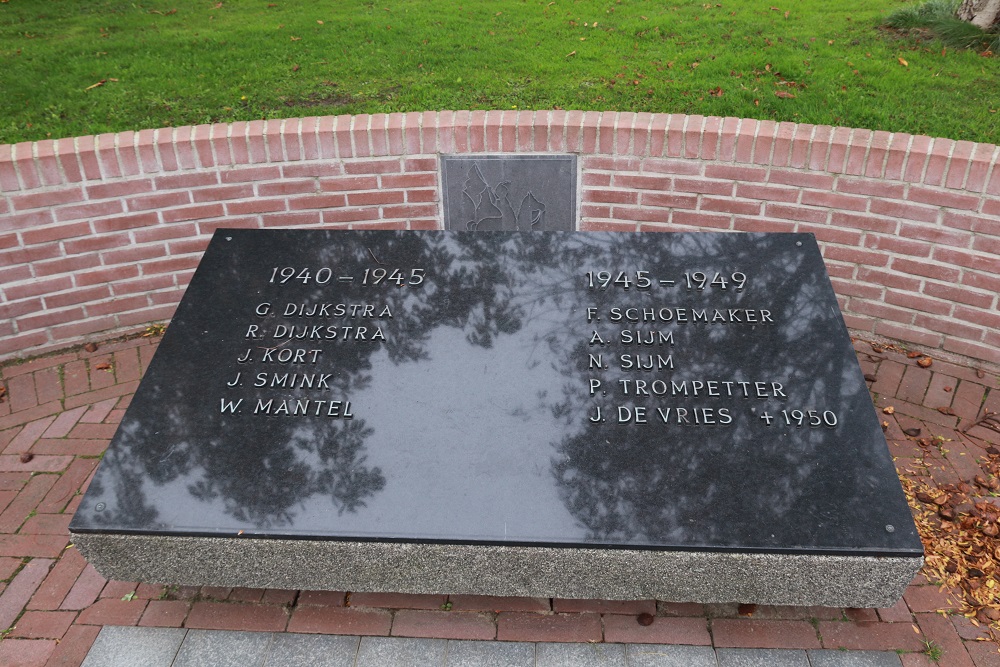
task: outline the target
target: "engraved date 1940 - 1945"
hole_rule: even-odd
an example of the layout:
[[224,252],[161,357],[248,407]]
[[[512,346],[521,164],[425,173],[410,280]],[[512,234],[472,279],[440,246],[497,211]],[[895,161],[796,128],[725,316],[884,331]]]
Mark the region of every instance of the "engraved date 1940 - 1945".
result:
[[381,284],[393,284],[400,287],[405,286],[417,287],[424,282],[425,269],[415,268],[407,269],[366,268],[360,276],[348,274],[340,275],[326,266],[318,269],[293,267],[273,267],[268,282],[272,284],[283,285],[293,282],[308,284],[326,285],[332,282],[345,283],[353,283],[357,280],[361,285],[374,286]]

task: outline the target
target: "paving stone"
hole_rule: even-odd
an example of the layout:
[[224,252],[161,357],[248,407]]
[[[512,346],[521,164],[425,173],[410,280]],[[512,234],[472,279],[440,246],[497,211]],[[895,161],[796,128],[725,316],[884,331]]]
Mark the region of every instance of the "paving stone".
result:
[[889,651],[894,650],[915,651],[923,650],[923,636],[915,633],[911,623],[889,623],[859,624],[851,622],[821,622],[819,624],[819,634],[823,640],[823,648],[836,649]]
[[61,639],[68,629],[76,616],[76,612],[38,611],[27,611],[19,618],[11,636],[32,639]]
[[553,611],[561,613],[578,613],[589,612],[607,614],[622,614],[636,616],[643,613],[656,615],[656,600],[636,600],[632,601],[602,600],[568,599],[555,598],[551,601]]
[[596,614],[558,614],[548,615],[513,612],[505,612],[497,616],[497,639],[508,641],[547,641],[570,642],[601,642],[603,635],[601,617]]
[[51,424],[44,432],[43,437],[48,438],[63,438],[68,435],[71,430],[88,409],[86,405],[60,413]]
[[28,609],[53,610],[58,608],[74,585],[81,572],[86,568],[87,564],[80,552],[74,548],[67,550],[51,570],[29,603]]
[[94,626],[78,626],[71,627],[58,643],[45,667],[79,667],[88,653],[101,629]]
[[979,667],[1000,667],[1000,655],[995,642],[966,642],[966,647],[976,666]]
[[856,651],[818,650],[809,650],[808,654],[812,667],[901,667],[901,661],[899,655],[894,652]]
[[215,631],[189,630],[176,655],[171,667],[262,667],[273,637],[271,633],[235,631]]
[[73,498],[96,469],[98,463],[97,459],[76,458],[69,466],[39,504],[37,510],[39,512],[51,513],[63,511],[69,501]]
[[297,606],[304,606],[317,605],[341,607],[344,606],[345,596],[345,592],[327,591],[303,591],[298,595]]
[[664,616],[675,616],[706,617],[705,605],[698,603],[674,603],[659,601],[657,603],[657,614]]
[[300,607],[293,610],[287,629],[290,632],[366,635],[388,635],[392,624],[392,612],[381,609],[361,609],[326,607]]
[[59,608],[66,610],[80,610],[90,606],[94,603],[105,586],[106,581],[92,566],[88,564],[78,578]]
[[941,663],[950,667],[974,667],[974,663],[967,652],[955,627],[947,617],[933,613],[916,614],[917,622],[927,641],[931,642],[941,650]]
[[536,644],[536,667],[625,667],[625,644],[587,643],[549,643],[543,642]]
[[353,667],[358,652],[360,637],[281,634],[275,634],[264,663],[264,667],[300,667],[308,665],[310,667]]
[[604,625],[604,640],[610,642],[654,644],[711,645],[712,639],[708,630],[708,620],[703,617],[684,618],[672,617],[655,617],[652,624],[645,626],[638,623],[635,616],[604,615],[603,619]]
[[714,645],[718,647],[803,649],[822,648],[815,629],[808,621],[777,621],[750,619],[717,619],[712,621],[712,633]]
[[878,615],[881,620],[887,622],[912,622],[912,615],[907,605],[905,599],[900,599],[892,608],[881,608],[877,610]]
[[385,593],[352,593],[350,599],[350,607],[372,607],[396,609],[431,609],[440,610],[447,600],[447,596],[443,595],[409,594]]
[[41,534],[60,535],[67,534],[69,523],[73,515],[61,514],[37,514],[28,519],[23,525],[19,531],[23,534]]
[[26,564],[8,585],[0,596],[0,630],[4,630],[11,626],[22,610],[45,578],[52,563],[51,560],[38,558]]
[[146,605],[146,601],[138,600],[125,601],[111,598],[104,598],[83,610],[76,622],[80,624],[95,625],[111,625],[128,626],[135,625],[144,612]]
[[31,422],[23,426],[17,434],[3,450],[5,454],[19,454],[28,451],[58,417],[59,416],[53,415],[37,421]]
[[535,647],[534,643],[450,640],[447,645],[447,667],[535,667]]
[[0,580],[7,580],[15,573],[22,563],[22,559],[7,557],[5,558],[0,558]]
[[182,600],[152,600],[148,604],[138,624],[139,626],[158,627],[181,627],[190,609],[189,603]]
[[806,650],[722,648],[716,650],[719,667],[810,667]]
[[14,533],[23,523],[57,481],[58,477],[54,475],[36,475],[28,483],[20,492],[15,499],[0,516],[0,533]]
[[452,606],[451,611],[477,611],[492,612],[513,611],[536,612],[547,612],[551,610],[551,602],[549,598],[512,597],[496,596],[462,595],[449,595],[448,601]]
[[0,642],[0,665],[7,667],[44,667],[57,645],[56,640],[6,639]]
[[113,408],[114,409],[120,398],[115,397],[102,401],[90,406],[82,406],[86,409],[86,413],[81,417],[80,421],[84,423],[102,423]]
[[288,616],[284,607],[211,602],[195,602],[184,625],[189,628],[229,630],[272,631],[284,631],[288,621]]
[[295,604],[298,592],[294,590],[276,589],[265,589],[261,602],[265,604],[289,606]]
[[487,613],[421,610],[400,610],[395,613],[391,632],[393,636],[477,640],[493,640],[496,636],[496,627],[492,615]]
[[938,663],[931,660],[927,655],[920,653],[904,653],[899,656],[902,663],[902,667],[941,667]]
[[355,667],[441,667],[445,662],[447,647],[447,640],[439,639],[422,639],[379,637],[363,637],[360,642]]
[[904,600],[912,612],[935,612],[944,609],[951,609],[954,605],[954,596],[947,591],[943,592],[936,586],[911,586],[904,592]]
[[99,633],[81,667],[170,667],[173,660],[185,637],[187,631],[177,629],[143,628],[105,626]]
[[631,644],[626,644],[626,655],[628,667],[717,667],[716,653],[711,647],[691,646],[664,646],[649,644]]

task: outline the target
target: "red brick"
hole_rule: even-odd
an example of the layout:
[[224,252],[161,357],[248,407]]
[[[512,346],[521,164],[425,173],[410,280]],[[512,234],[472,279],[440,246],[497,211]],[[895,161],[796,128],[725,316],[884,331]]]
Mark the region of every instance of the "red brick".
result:
[[46,667],[78,667],[83,661],[100,631],[98,627],[77,625],[70,628],[60,641],[46,664]]
[[68,526],[72,516],[67,514],[36,514],[28,519],[19,531],[23,534],[38,534],[61,535],[68,533]]
[[496,634],[496,628],[492,617],[487,614],[470,612],[412,610],[401,610],[395,613],[391,632],[392,636],[479,640],[493,640]]
[[140,626],[163,627],[178,628],[182,626],[190,608],[189,602],[181,600],[150,600],[138,624]]
[[243,168],[227,170],[220,172],[221,179],[222,183],[240,183],[267,180],[277,180],[281,175],[280,168],[276,166],[264,166],[260,167]]
[[262,603],[266,604],[290,606],[296,602],[297,591],[293,590],[279,589],[266,589],[262,598]]
[[227,600],[233,589],[228,587],[206,586],[201,587],[201,597],[211,599],[222,601]]
[[950,593],[940,591],[938,587],[933,585],[925,586],[909,586],[904,594],[904,600],[911,611],[916,613],[923,612],[936,612],[940,610],[947,610],[955,608],[954,598]]
[[[50,429],[57,416],[50,416],[43,419],[31,422],[23,426],[9,442],[3,451],[8,454],[22,453],[28,451],[32,446],[46,431]],[[32,375],[26,375],[12,378],[8,385],[8,389],[13,393],[15,384],[25,384],[30,387],[32,383]]]
[[26,611],[17,622],[16,626],[10,636],[31,639],[61,639],[69,628],[76,616],[76,612],[42,611]]
[[75,549],[69,549],[58,561],[33,596],[26,608],[30,609],[47,610],[57,610],[74,585],[80,574],[87,565],[81,554]]
[[379,609],[368,609],[364,610],[322,607],[304,607],[295,609],[288,624],[287,632],[333,634],[388,636],[393,621],[391,612]]
[[446,603],[447,595],[382,593],[353,593],[350,598],[350,607],[376,607],[398,609],[419,609],[432,610],[439,609]]
[[912,623],[890,623],[858,624],[851,622],[820,621],[818,631],[823,640],[823,647],[830,649],[891,651],[895,650],[912,651],[920,651],[924,650],[923,635],[915,632]]
[[288,621],[288,616],[285,608],[277,606],[253,605],[212,602],[197,602],[193,604],[184,627],[193,628],[254,631],[284,631]]
[[[344,164],[346,174],[375,174],[400,173],[400,160],[396,159],[389,159],[385,160],[369,160],[349,162]],[[428,169],[417,169],[421,171],[425,171]],[[412,170],[407,167],[407,171]]]
[[453,611],[489,611],[493,612],[510,611],[537,612],[547,612],[551,610],[551,604],[549,598],[509,597],[464,595],[452,595],[447,598]]
[[556,598],[551,601],[553,611],[561,613],[567,612],[571,613],[594,612],[592,613],[613,614],[638,615],[642,613],[656,615],[656,600],[619,601],[609,600],[565,599]]
[[756,648],[791,648],[806,649],[821,648],[815,627],[807,621],[766,620],[750,619],[713,619],[712,624],[713,643],[717,647]]
[[78,610],[85,609],[96,601],[106,584],[106,580],[94,569],[92,565],[88,565],[83,571],[59,607],[62,610]]
[[9,667],[42,667],[46,665],[49,658],[56,648],[57,642],[53,640],[7,639],[0,642],[0,664]]
[[502,612],[497,616],[497,639],[503,641],[588,642],[600,642],[603,636],[601,618],[598,614],[555,614],[547,615],[516,612]]
[[[99,600],[92,605],[82,611],[76,622],[83,625],[115,625],[132,626],[136,624],[144,612],[147,602],[143,600],[132,600],[126,601],[114,598],[105,598]],[[238,629],[254,629],[248,627]]]
[[603,619],[604,623],[604,641],[616,643],[645,643],[694,645],[711,646],[712,639],[708,631],[708,621],[704,618],[655,617],[651,625],[647,626],[640,625],[636,617],[619,615],[605,615]]
[[21,525],[57,480],[54,475],[37,475],[31,479],[25,487],[18,493],[17,497],[0,516],[0,533],[14,533]]
[[[977,667],[996,667],[1000,666],[1000,655],[998,655],[997,643],[990,641],[982,642],[968,642],[964,645]],[[944,663],[935,663],[935,667],[940,664]]]
[[342,607],[345,603],[345,593],[334,591],[302,591],[299,595],[297,602],[297,606],[325,606]]
[[53,561],[48,559],[36,558],[24,566],[21,570],[6,587],[0,595],[0,625],[5,629],[11,626],[45,578]]
[[21,566],[22,560],[18,558],[0,558],[0,580],[4,581],[10,578]]
[[726,165],[718,165],[710,164],[705,166],[704,174],[706,178],[724,179],[730,181],[757,182],[765,182],[767,172],[764,168]]

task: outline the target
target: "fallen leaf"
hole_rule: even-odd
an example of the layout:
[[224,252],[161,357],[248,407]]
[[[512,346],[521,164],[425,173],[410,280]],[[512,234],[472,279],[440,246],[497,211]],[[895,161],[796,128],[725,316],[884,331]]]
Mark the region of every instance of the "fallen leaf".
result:
[[895,411],[893,406],[888,406],[884,408],[883,409],[883,413],[888,415],[892,415]]
[[574,50],[564,56],[567,57],[568,59],[568,57],[576,55],[577,51],[575,50]]
[[322,25],[324,24],[324,21],[320,20],[317,20],[317,24]]
[[919,352],[910,352],[907,354],[907,358],[911,359],[923,356],[923,353]]
[[302,38],[293,36],[289,39],[292,41],[297,41],[302,40],[300,39]]
[[30,452],[26,452],[21,455],[19,459],[21,463],[28,463],[34,458],[34,454]]
[[102,79],[96,83],[89,86],[83,90],[88,91],[104,85],[105,85],[106,81]]
[[88,343],[84,345],[84,350],[90,353],[97,351],[98,347],[99,346],[95,343],[91,342]]
[[777,90],[779,91],[775,91],[775,95],[780,98],[795,98],[796,96],[789,92],[781,90]]
[[721,97],[725,94],[721,87],[717,87],[709,90],[709,95],[715,97]]
[[110,363],[106,362],[102,362],[95,365],[95,369],[98,370],[109,370],[112,368]]
[[921,428],[907,428],[902,431],[906,436],[913,437],[919,436],[921,432]]
[[904,59],[901,56],[900,58],[899,56],[898,61],[902,66],[907,67],[908,67],[908,62]]
[[293,64],[292,70],[293,72],[297,72],[300,68],[301,67],[297,64],[295,64],[294,66]]
[[877,381],[877,376],[874,374],[864,374],[864,379],[869,382],[873,382]]
[[921,357],[917,362],[918,366],[923,368],[927,368],[931,366],[933,362],[930,357]]
[[936,410],[943,414],[951,416],[958,416],[953,409],[949,407],[940,407]]

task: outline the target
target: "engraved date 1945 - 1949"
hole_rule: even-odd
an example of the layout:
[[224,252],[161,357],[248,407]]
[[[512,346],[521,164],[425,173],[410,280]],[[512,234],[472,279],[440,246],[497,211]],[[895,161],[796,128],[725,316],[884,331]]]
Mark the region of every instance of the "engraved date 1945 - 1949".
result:
[[[626,290],[634,288],[641,290],[649,289],[655,285],[670,286],[677,284],[677,280],[652,278],[649,271],[638,270],[636,271],[620,271],[616,273],[609,271],[590,271],[585,274],[588,288],[595,289],[621,288]],[[683,273],[683,285],[689,290],[701,290],[710,289],[742,291],[747,283],[747,275],[738,271],[729,273],[694,271]]]
[[340,275],[327,267],[315,269],[294,267],[273,267],[268,283],[273,284],[284,285],[291,282],[300,282],[304,284],[312,284],[323,285],[333,282],[346,283],[354,283],[356,279],[361,285],[372,286],[384,283],[399,286],[420,286],[424,281],[425,269],[413,268],[408,270],[402,269],[366,268],[360,276],[348,274]]

